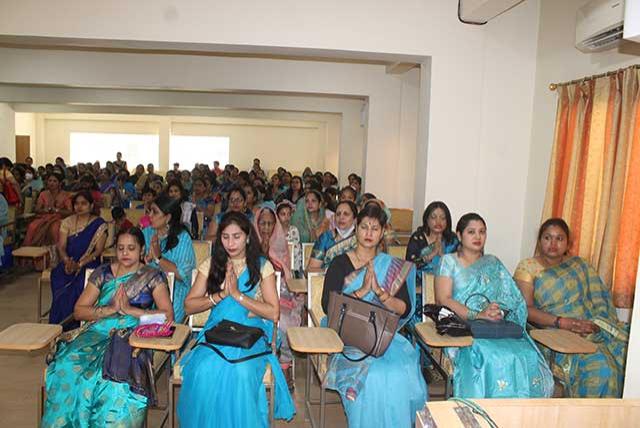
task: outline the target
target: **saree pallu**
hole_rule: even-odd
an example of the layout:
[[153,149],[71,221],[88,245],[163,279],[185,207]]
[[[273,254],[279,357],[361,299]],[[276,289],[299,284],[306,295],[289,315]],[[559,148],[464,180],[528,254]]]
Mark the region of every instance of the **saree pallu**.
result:
[[[289,420],[295,415],[295,408],[281,368],[276,356],[272,354],[235,364],[227,362],[210,349],[203,346],[196,346],[183,357],[183,381],[177,409],[180,426],[188,428],[197,428],[268,427],[268,405],[266,391],[262,382],[267,363],[270,365],[275,382],[275,418]],[[228,295],[213,308],[205,325],[197,337],[197,343],[205,341],[204,333],[224,319],[259,328],[263,330],[270,342],[273,331],[273,323],[258,317],[249,317],[249,311]],[[268,349],[265,340],[261,339],[248,349],[225,346],[216,346],[227,358],[234,359],[258,353]],[[250,290],[249,279],[249,272],[246,267],[238,279],[239,290],[254,299],[260,287],[259,282]],[[265,259],[260,263],[264,265]]]
[[[335,390],[340,394],[350,428],[365,427],[409,427],[414,425],[416,411],[422,408],[428,397],[427,388],[420,370],[419,353],[406,338],[396,332],[386,352],[380,357],[369,357],[360,362],[351,362],[339,353],[330,358],[325,384],[327,388]],[[384,253],[379,253],[374,260],[375,275],[381,288],[393,295],[405,284],[411,301],[411,315],[415,306],[415,268],[412,263],[396,258]],[[343,293],[351,294],[361,287],[366,273],[366,267],[353,272],[345,278]],[[344,352],[351,358],[363,357],[363,353],[354,347],[345,347]],[[382,306],[374,292],[370,291],[362,300]],[[398,330],[412,317],[410,315],[400,320]]]
[[[329,228],[330,222],[326,215],[325,209],[321,207],[319,210],[318,221],[313,221],[306,208],[305,203],[305,199],[302,198],[297,201],[296,207],[290,223],[297,227],[300,235],[300,243],[312,243],[324,233]],[[316,238],[312,238],[312,230],[315,234]]]
[[[49,323],[57,324],[63,321],[72,314],[75,305],[84,288],[86,270],[96,268],[99,264],[97,257],[75,273],[67,274],[64,267],[64,262],[60,262],[51,272],[51,279],[52,301],[49,317]],[[85,255],[93,251],[98,241],[107,231],[107,226],[103,219],[98,217],[77,234],[69,235],[67,239],[66,252],[70,258],[77,262]],[[79,322],[74,321],[65,325],[65,329],[75,328],[79,326]]]
[[[553,378],[546,361],[526,331],[521,339],[474,339],[472,346],[461,348],[448,348],[447,351],[453,362],[454,368],[454,396],[466,398],[521,398],[550,397],[553,391]],[[499,304],[501,308],[509,311],[505,318],[516,323],[525,328],[528,313],[525,301],[510,274],[501,262],[494,256],[486,255],[466,268],[457,262],[455,255],[451,254],[443,256],[438,275],[452,277],[453,285],[453,299],[463,304],[474,294],[481,293],[491,301]],[[481,311],[487,303],[485,299],[479,296],[473,296],[466,305],[472,309]]]
[[354,250],[357,246],[357,240],[354,234],[347,236],[336,241],[336,237],[340,237],[336,231],[326,231],[316,240],[310,257],[322,261],[322,269],[327,269],[332,260],[336,257],[347,252]]
[[[534,279],[534,301],[537,308],[554,315],[592,321],[600,327],[600,332],[590,335],[586,338],[597,345],[597,351],[593,354],[556,354],[553,367],[555,375],[563,380],[571,397],[597,398],[604,397],[620,398],[622,393],[628,340],[629,326],[618,321],[609,291],[596,272],[586,261],[579,257],[572,258],[554,267],[546,269]],[[550,353],[545,347],[545,353]]]
[[[54,361],[47,367],[46,382],[47,397],[42,422],[42,428],[65,427],[85,428],[102,427],[141,427],[144,423],[147,406],[147,398],[131,391],[129,384],[115,382],[103,379],[102,370],[104,355],[110,342],[110,330],[135,327],[139,320],[133,316],[116,314],[84,325],[81,329],[81,333],[70,342],[59,342]],[[111,273],[108,281],[102,285],[96,306],[109,305],[121,284],[125,285],[131,304],[145,302],[147,307],[154,302],[148,286],[149,277],[162,274],[156,271],[147,275],[137,276],[133,273],[115,279]],[[106,269],[110,270],[110,265],[104,265]],[[166,277],[164,283],[166,287]]]

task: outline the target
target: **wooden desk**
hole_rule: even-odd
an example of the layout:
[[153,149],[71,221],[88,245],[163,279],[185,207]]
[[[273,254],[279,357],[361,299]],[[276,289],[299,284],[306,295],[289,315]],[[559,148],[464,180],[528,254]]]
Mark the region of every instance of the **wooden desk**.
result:
[[62,326],[55,324],[23,323],[19,323],[8,327],[0,333],[0,350],[23,351],[28,351],[28,352],[40,350],[47,347],[52,341],[62,333]]
[[115,247],[111,247],[109,248],[104,250],[104,251],[102,254],[102,256],[103,260],[108,259],[114,259],[117,257],[116,253],[116,249]]
[[567,354],[590,354],[596,352],[597,346],[593,343],[585,339],[579,335],[567,330],[555,329],[535,329],[530,331],[530,336],[536,341],[550,349],[556,352]]
[[415,328],[418,335],[426,344],[432,347],[466,347],[471,346],[473,342],[473,338],[470,336],[454,337],[446,335],[441,335],[437,333],[435,325],[432,319],[428,319],[424,322],[416,324]]
[[296,293],[307,293],[307,280],[303,278],[297,279],[293,279],[293,278],[287,281],[287,287],[291,292]]
[[[566,428],[626,427],[637,426],[633,421],[640,419],[640,400],[606,399],[481,399],[472,401],[480,405],[489,415],[499,427],[504,428],[516,427],[521,428],[534,428],[543,427]],[[440,402],[430,401],[425,407],[438,427],[457,428],[465,427],[453,408],[461,406],[453,401],[444,401]],[[417,413],[415,428],[421,428],[431,426],[426,424],[426,413],[424,409]],[[488,427],[487,423],[479,416],[475,416],[481,427]]]
[[287,335],[291,349],[303,353],[334,353],[341,352],[344,346],[342,341],[338,335],[333,329],[322,327],[290,327],[287,331]]
[[181,324],[175,324],[176,329],[171,337],[141,338],[133,334],[130,335],[129,339],[129,343],[132,347],[137,348],[157,350],[168,352],[176,351],[180,349],[190,334],[190,329],[187,325]]

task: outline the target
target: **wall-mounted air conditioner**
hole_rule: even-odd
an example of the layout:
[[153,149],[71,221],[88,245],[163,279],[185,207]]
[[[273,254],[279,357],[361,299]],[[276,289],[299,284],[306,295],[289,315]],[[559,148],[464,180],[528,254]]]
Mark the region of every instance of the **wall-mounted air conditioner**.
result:
[[624,39],[640,43],[640,0],[627,0],[625,6]]
[[620,44],[623,36],[625,7],[625,0],[593,0],[578,10],[576,21],[576,48],[581,51],[587,53],[603,51],[614,48]]

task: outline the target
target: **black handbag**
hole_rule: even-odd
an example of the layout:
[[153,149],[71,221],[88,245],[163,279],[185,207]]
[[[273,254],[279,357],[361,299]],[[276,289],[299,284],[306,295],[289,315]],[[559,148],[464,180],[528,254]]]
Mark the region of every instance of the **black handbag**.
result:
[[423,306],[423,313],[434,321],[437,333],[441,335],[446,335],[454,337],[469,336],[471,335],[471,331],[469,325],[460,317],[456,313],[446,306],[433,304],[427,304]]
[[396,332],[400,317],[394,312],[387,309],[359,299],[337,292],[331,292],[327,314],[328,318],[328,327],[336,331],[345,345],[356,347],[365,354],[362,358],[353,359],[342,352],[344,357],[353,362],[361,361],[370,356],[378,357],[384,354]]
[[[497,339],[518,338],[522,338],[524,333],[523,327],[513,321],[505,320],[509,312],[508,310],[504,310],[505,314],[501,320],[494,321],[483,319],[476,319],[469,322],[469,326],[471,331],[471,335],[475,338],[482,339]],[[471,294],[466,300],[464,305],[468,307],[468,303],[471,297],[478,296],[484,298],[489,304],[490,300],[486,295],[478,293]]]
[[[232,321],[224,319],[213,327],[205,331],[205,341],[198,344],[213,350],[221,357],[228,362],[233,363],[239,363],[270,354],[275,346],[275,339],[277,332],[277,328],[274,324],[274,333],[271,344],[268,343],[267,338],[263,330],[257,327],[248,326]],[[254,346],[257,341],[264,338],[268,350],[236,359],[232,359],[228,358],[218,349],[213,345],[220,345],[248,349]]]

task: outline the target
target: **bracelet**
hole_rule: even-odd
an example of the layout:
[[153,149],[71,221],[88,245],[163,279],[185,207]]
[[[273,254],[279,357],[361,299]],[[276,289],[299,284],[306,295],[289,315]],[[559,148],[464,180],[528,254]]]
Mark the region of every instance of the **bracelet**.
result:
[[554,321],[553,326],[558,329],[560,329],[560,320],[563,318],[559,316],[558,315]]
[[353,292],[353,296],[357,298],[357,299],[361,299],[362,298],[358,295],[357,290]]
[[241,302],[243,301],[245,296],[244,297],[244,293],[240,293],[240,296],[238,297],[238,301]]
[[207,296],[209,300],[212,304],[212,308],[214,306],[216,306],[216,302],[214,300],[212,295],[211,294],[207,294]]
[[467,316],[467,320],[471,321],[476,319],[479,313],[478,311],[470,309],[468,309]]
[[[386,293],[382,293],[381,296],[379,296],[380,301],[383,303],[384,303],[390,299],[391,297],[391,295],[385,292]],[[380,298],[385,294],[387,294],[387,298],[383,300]]]

